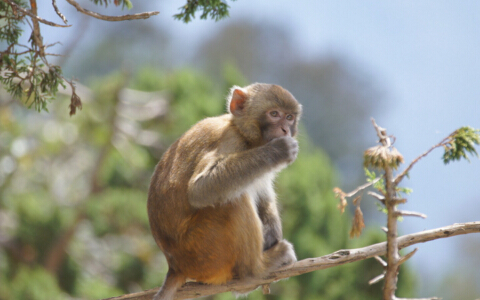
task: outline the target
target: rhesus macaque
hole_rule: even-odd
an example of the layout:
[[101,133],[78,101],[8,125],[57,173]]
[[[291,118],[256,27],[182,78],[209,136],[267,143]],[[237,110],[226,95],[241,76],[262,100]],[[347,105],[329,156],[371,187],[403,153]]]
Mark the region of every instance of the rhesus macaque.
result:
[[192,127],[167,150],[158,164],[152,177],[148,197],[148,214],[153,237],[165,255],[169,268],[163,286],[155,296],[154,300],[172,300],[179,287],[185,283],[187,278],[209,284],[221,284],[233,279],[258,278],[279,267],[297,261],[292,245],[282,237],[282,231],[273,184],[276,173],[296,159],[298,151],[298,143],[294,138],[297,132],[297,124],[301,115],[302,107],[288,91],[277,85],[255,83],[244,88],[233,86],[228,99],[229,113],[221,116],[204,119]]

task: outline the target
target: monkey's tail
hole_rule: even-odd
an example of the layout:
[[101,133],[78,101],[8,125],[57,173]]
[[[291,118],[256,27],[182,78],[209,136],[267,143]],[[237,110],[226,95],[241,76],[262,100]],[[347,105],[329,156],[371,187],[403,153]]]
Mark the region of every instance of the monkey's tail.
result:
[[158,292],[154,296],[153,300],[173,300],[176,292],[186,281],[186,277],[177,273],[169,267],[166,277],[162,286]]

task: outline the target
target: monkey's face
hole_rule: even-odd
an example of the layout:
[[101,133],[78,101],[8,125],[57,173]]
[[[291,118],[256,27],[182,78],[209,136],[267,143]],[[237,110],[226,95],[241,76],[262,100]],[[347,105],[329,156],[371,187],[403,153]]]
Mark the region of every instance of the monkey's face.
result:
[[266,142],[273,140],[271,139],[287,136],[293,137],[296,133],[296,121],[297,117],[296,114],[287,111],[279,108],[275,108],[273,109],[267,110],[264,116],[264,120],[262,128],[262,136]]

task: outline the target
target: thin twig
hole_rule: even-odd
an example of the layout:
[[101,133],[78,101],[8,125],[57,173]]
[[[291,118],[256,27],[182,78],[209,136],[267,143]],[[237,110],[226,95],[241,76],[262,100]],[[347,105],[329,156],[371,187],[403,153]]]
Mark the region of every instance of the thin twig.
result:
[[385,196],[384,198],[384,196],[374,192],[370,191],[368,192],[367,193],[367,194],[375,198],[381,202],[384,203]]
[[389,138],[386,134],[386,129],[381,127],[377,125],[374,118],[371,118],[371,121],[374,127],[377,132],[377,136],[380,138],[380,142],[381,142],[383,146],[388,147],[392,146]]
[[68,3],[75,7],[78,11],[82,13],[101,20],[110,21],[122,21],[126,20],[145,19],[155,15],[158,15],[160,13],[157,11],[140,13],[134,14],[130,14],[119,16],[108,16],[97,13],[86,9],[82,7],[76,2],[73,0],[66,0]]
[[384,268],[388,265],[387,264],[380,256],[374,256],[374,257]]
[[422,213],[415,212],[411,211],[399,210],[397,212],[397,216],[410,216],[419,217],[424,219],[428,218],[426,217],[428,216]]
[[68,22],[65,16],[61,13],[56,4],[56,0],[52,0],[52,4],[54,8],[55,11],[59,17],[63,20],[66,25]]
[[409,259],[417,252],[418,248],[415,248],[415,249],[406,255],[402,257],[399,261],[399,265],[403,264],[404,263]]
[[10,0],[2,0],[21,12],[22,13],[26,15],[27,15],[33,19],[50,26],[57,27],[70,27],[73,25],[65,25],[57,24],[53,22],[48,21],[39,17],[35,14],[32,13],[27,10],[24,9],[18,5],[14,2]]
[[368,282],[369,285],[373,285],[373,284],[377,283],[383,279],[384,279],[385,273],[383,273],[379,275],[372,279]]
[[381,177],[378,177],[376,178],[370,182],[368,182],[358,187],[354,190],[344,195],[347,197],[351,197],[356,194],[360,191],[361,191],[373,185],[381,179]]
[[[220,285],[206,285],[206,284],[190,282],[186,284],[177,291],[176,299],[183,299],[196,298],[230,291],[243,290],[259,286],[290,277],[318,270],[325,269],[374,257],[386,254],[386,242],[383,242],[362,248],[345,250],[340,250],[322,257],[305,259],[271,273],[264,278],[252,281],[244,281],[236,280]],[[480,221],[452,225],[435,229],[420,232],[398,237],[398,245],[400,249],[419,243],[429,242],[428,241],[460,235],[474,233],[480,233]],[[157,288],[146,291],[109,298],[109,300],[151,300],[153,296],[158,290]]]
[[444,145],[446,141],[450,140],[452,136],[455,132],[453,132],[439,143],[433,146],[428,150],[413,160],[409,165],[403,172],[396,176],[395,180],[394,181],[396,185],[398,185],[406,174],[407,174],[420,159],[426,156],[435,149]]

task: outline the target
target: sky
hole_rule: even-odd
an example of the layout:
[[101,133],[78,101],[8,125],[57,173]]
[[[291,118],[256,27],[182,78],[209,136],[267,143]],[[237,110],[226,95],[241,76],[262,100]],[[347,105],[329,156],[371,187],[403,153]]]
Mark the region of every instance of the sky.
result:
[[[395,0],[389,1],[334,1],[239,0],[230,2],[230,20],[250,20],[259,24],[267,20],[285,28],[297,45],[296,51],[306,58],[313,58],[324,53],[338,53],[347,57],[369,73],[386,91],[386,102],[382,114],[373,116],[379,124],[396,137],[395,147],[404,155],[405,161],[409,162],[461,126],[480,127],[480,1],[463,0],[459,1],[432,0],[428,1]],[[404,180],[404,185],[413,189],[413,194],[408,198],[408,202],[402,209],[421,212],[428,216],[427,220],[407,218],[400,225],[401,233],[405,234],[444,226],[459,222],[480,221],[480,159],[473,158],[471,164],[465,161],[457,162],[444,166],[441,160],[442,150],[437,150],[419,162],[410,173],[410,179]],[[419,245],[419,250],[412,260],[414,269],[421,274],[420,281],[423,294],[429,291],[427,287],[458,267],[469,264],[468,258],[462,257],[462,248],[467,243],[474,243],[480,247],[478,234],[440,240]],[[217,31],[228,21],[219,22],[196,20],[189,24],[184,24],[171,18],[186,1],[154,1],[150,4],[141,3],[143,9],[161,11],[159,15],[144,22],[154,22],[172,33],[173,43],[184,44],[182,56],[193,56],[197,45]],[[111,7],[105,11],[93,6],[89,9],[112,15],[126,13]],[[43,8],[45,18],[59,23],[58,17],[52,13],[50,8]],[[46,39],[53,40],[63,31],[45,29]],[[89,28],[85,39],[101,25],[106,24],[96,20]],[[59,7],[67,12],[74,24],[75,12],[60,2]],[[480,267],[477,275],[480,279]]]

